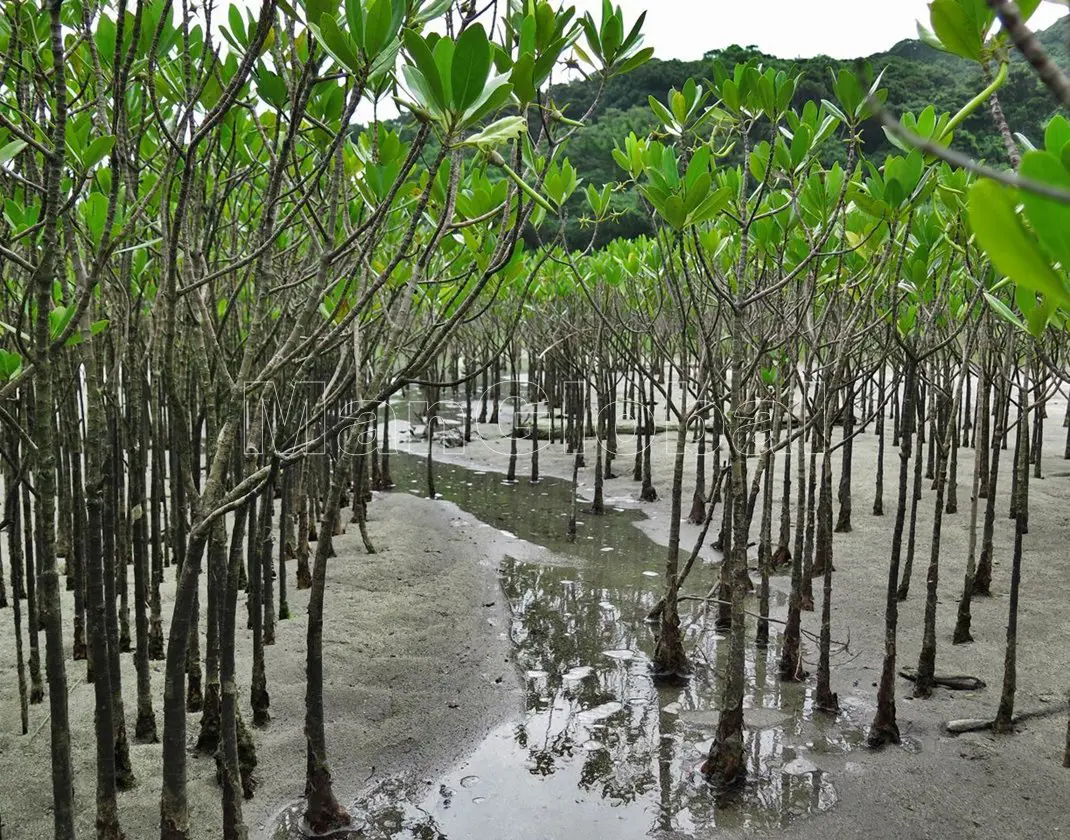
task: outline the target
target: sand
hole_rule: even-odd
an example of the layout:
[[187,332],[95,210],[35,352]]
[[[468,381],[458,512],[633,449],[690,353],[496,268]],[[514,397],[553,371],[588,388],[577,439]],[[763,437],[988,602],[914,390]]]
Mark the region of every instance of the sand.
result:
[[[378,554],[364,555],[355,525],[334,541],[338,556],[328,566],[324,635],[326,727],[336,794],[346,804],[386,776],[398,775],[419,784],[445,771],[494,726],[518,714],[522,699],[506,636],[507,608],[498,588],[496,570],[503,551],[495,533],[475,527],[470,517],[453,507],[401,493],[385,494],[370,506],[370,532]],[[254,733],[259,759],[257,792],[243,811],[252,836],[259,836],[271,816],[303,794],[305,766],[304,715],[304,659],[308,592],[296,592],[291,578],[288,595],[292,618],[277,625],[277,642],[266,651],[272,723]],[[4,840],[52,836],[48,703],[31,707],[30,736],[20,736],[11,609],[0,612],[0,810]],[[94,694],[85,680],[84,663],[67,660],[78,836],[93,837],[95,798]],[[131,745],[137,788],[119,796],[121,824],[129,840],[158,837],[161,748],[157,745]],[[191,839],[216,840],[222,836],[220,797],[213,760],[191,754],[188,763]],[[239,605],[238,673],[246,686],[251,670],[251,633],[241,626],[245,610]],[[135,676],[132,655],[123,655],[123,682],[128,724],[132,731],[135,705]],[[158,726],[162,728],[162,662],[153,662],[153,686]],[[175,589],[170,569],[163,589],[165,621]],[[199,714],[190,714],[188,729],[191,747],[199,730]],[[64,593],[64,618],[68,627],[74,609],[70,593]],[[251,721],[247,690],[242,696],[245,719]]]

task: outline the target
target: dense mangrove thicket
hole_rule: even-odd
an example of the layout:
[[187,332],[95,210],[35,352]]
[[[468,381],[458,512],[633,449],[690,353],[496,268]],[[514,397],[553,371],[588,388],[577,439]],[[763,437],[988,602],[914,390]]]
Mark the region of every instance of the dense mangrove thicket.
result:
[[[1021,568],[1030,548],[1030,485],[1041,477],[1044,429],[1069,420],[1046,411],[1068,384],[1070,120],[1056,112],[1041,137],[1016,136],[999,105],[1012,49],[1022,50],[1062,108],[1070,107],[1070,85],[1025,26],[1037,2],[934,0],[929,42],[977,65],[986,86],[954,113],[887,114],[881,78],[841,69],[830,79],[831,99],[795,108],[800,77],[753,61],[721,65],[650,102],[655,131],[616,138],[619,183],[595,190],[565,157],[587,118],[548,94],[567,63],[599,91],[650,58],[637,21],[606,2],[596,16],[532,0],[482,4],[449,0],[309,0],[224,9],[162,0],[6,2],[0,23],[0,261],[4,283],[0,385],[4,502],[0,606],[10,607],[21,736],[30,738],[32,707],[47,702],[55,838],[76,836],[75,787],[95,789],[97,837],[121,838],[118,801],[138,780],[130,745],[156,742],[160,840],[206,836],[190,819],[190,751],[215,758],[224,838],[247,838],[242,802],[256,795],[257,740],[271,727],[303,727],[306,751],[303,821],[317,834],[352,825],[333,784],[324,684],[332,664],[324,646],[325,596],[336,540],[351,519],[368,554],[376,551],[366,523],[374,492],[390,490],[395,398],[420,390],[431,498],[443,391],[459,398],[463,416],[454,436],[469,441],[480,423],[508,422],[507,480],[539,481],[542,443],[566,445],[574,483],[565,529],[576,536],[581,470],[592,476],[591,514],[605,513],[604,481],[630,474],[640,500],[671,499],[663,596],[648,618],[657,640],[650,673],[661,684],[685,683],[694,669],[681,620],[681,588],[703,550],[721,552],[719,582],[707,598],[727,647],[717,677],[718,728],[702,767],[714,794],[748,777],[744,724],[748,615],[757,617],[757,647],[779,643],[779,681],[813,681],[819,714],[836,716],[834,599],[854,595],[836,586],[837,538],[866,517],[882,517],[887,573],[882,579],[884,640],[869,745],[899,743],[896,675],[907,673],[920,700],[951,679],[939,667],[943,650],[1005,629],[974,626],[971,604],[991,594],[996,530],[1013,526],[1002,685],[995,717],[974,724],[1013,732]],[[308,590],[304,722],[273,716],[268,658],[294,590]],[[96,780],[77,777],[71,753],[68,684],[93,681]],[[969,532],[969,557],[957,604],[940,603],[941,535],[951,519]],[[593,247],[623,188],[637,192],[654,234]],[[1005,159],[978,164],[954,152],[956,129],[986,112]],[[862,129],[879,119],[897,151],[878,165],[865,158]],[[859,435],[877,438],[876,472],[851,469]],[[771,577],[790,580],[786,622],[771,621]],[[923,626],[899,627],[900,602],[924,599]],[[578,203],[588,248],[564,247]],[[654,486],[652,458],[672,461],[670,485]],[[937,633],[937,615],[958,610],[953,640]],[[851,503],[863,481],[875,491],[872,511]],[[244,626],[251,632],[251,663],[235,655]],[[697,545],[682,545],[682,522],[702,526]],[[132,659],[137,686],[124,693],[124,657]],[[635,436],[634,462],[621,460],[623,436]],[[918,527],[919,506],[931,507],[931,532]],[[805,612],[820,611],[813,634],[802,629]],[[388,102],[401,109],[397,121],[377,118]]]

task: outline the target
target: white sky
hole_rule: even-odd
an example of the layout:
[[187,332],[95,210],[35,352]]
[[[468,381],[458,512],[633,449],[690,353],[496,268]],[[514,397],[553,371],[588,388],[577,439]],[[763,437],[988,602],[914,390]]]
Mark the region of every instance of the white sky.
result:
[[[657,58],[699,59],[707,51],[734,45],[755,45],[765,52],[783,58],[803,58],[823,54],[838,58],[854,58],[886,50],[903,39],[917,37],[916,21],[928,22],[928,0],[611,0],[624,11],[626,27],[631,25],[645,8],[644,45],[653,47]],[[1032,29],[1046,28],[1066,12],[1068,0],[1045,0],[1030,22]],[[578,15],[589,10],[600,21],[602,0],[566,0],[576,7]],[[358,107],[357,122],[370,120],[372,112],[369,102]],[[383,102],[379,115],[385,119],[397,114],[392,102]],[[229,0],[217,0],[217,15],[224,15]],[[241,6],[256,7],[256,0],[235,0]]]
[[[810,57],[821,53],[838,58],[854,58],[885,50],[904,38],[916,38],[916,21],[928,22],[928,3],[924,0],[613,0],[624,11],[626,23],[632,22],[645,8],[648,12],[644,28],[646,45],[654,47],[656,57],[664,58],[699,59],[706,51],[735,44],[759,46],[764,52],[785,58]],[[1066,4],[1046,0],[1030,22],[1032,28],[1045,28],[1066,12]],[[597,21],[600,15],[601,0],[571,0],[579,12],[590,10]]]

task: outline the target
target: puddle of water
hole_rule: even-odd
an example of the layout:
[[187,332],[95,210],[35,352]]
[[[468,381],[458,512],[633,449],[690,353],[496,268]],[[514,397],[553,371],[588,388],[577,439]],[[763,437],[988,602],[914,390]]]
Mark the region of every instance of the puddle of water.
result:
[[[524,480],[507,486],[497,476],[438,462],[434,481],[439,494],[497,529],[550,549],[556,557],[550,563],[507,559],[500,571],[502,588],[512,611],[509,634],[525,688],[525,710],[521,719],[496,728],[461,765],[435,783],[402,790],[397,780],[388,780],[354,808],[368,816],[363,837],[404,840],[465,840],[499,836],[507,824],[511,840],[590,836],[638,840],[653,833],[676,832],[675,836],[706,836],[715,828],[774,828],[835,805],[836,791],[821,766],[823,755],[841,755],[862,746],[869,710],[851,704],[834,722],[815,712],[811,687],[777,682],[778,646],[747,651],[745,712],[748,779],[741,789],[720,796],[709,787],[698,770],[717,728],[720,681],[728,646],[699,609],[681,616],[695,674],[683,687],[656,687],[648,672],[655,639],[644,618],[661,596],[660,574],[649,569],[661,563],[665,550],[631,524],[642,512],[623,508],[601,516],[583,515],[586,539],[568,540],[560,512],[569,510],[570,488],[566,482],[543,478],[537,490]],[[395,454],[390,465],[398,482],[425,474],[422,458]],[[699,563],[685,589],[706,592],[716,579],[717,568]],[[786,596],[774,591],[774,618],[786,613]],[[747,636],[754,639],[753,618]]]

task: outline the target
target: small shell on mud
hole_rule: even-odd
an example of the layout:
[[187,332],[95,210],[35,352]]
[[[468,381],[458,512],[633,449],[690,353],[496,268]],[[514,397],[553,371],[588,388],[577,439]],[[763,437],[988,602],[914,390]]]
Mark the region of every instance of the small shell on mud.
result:
[[798,757],[782,766],[782,772],[788,775],[797,776],[805,775],[819,771],[819,768],[811,762],[804,758]]

